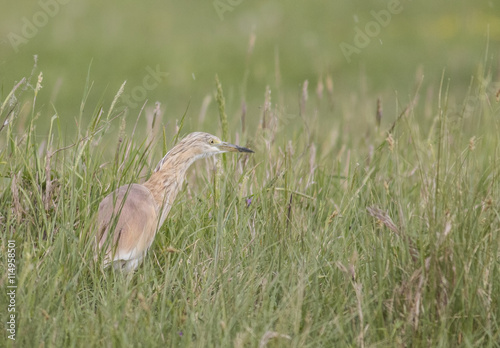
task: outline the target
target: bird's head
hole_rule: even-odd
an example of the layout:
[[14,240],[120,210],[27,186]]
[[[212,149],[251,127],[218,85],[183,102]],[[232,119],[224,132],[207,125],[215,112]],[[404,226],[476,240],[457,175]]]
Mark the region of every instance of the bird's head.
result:
[[217,154],[228,152],[238,152],[253,153],[254,151],[244,147],[239,146],[222,141],[216,136],[207,133],[201,132],[195,132],[188,135],[178,144],[186,149],[189,149],[193,156],[197,158],[206,157]]
[[175,146],[168,152],[158,164],[154,171],[155,172],[159,171],[168,160],[173,161],[174,165],[184,164],[187,169],[195,160],[206,157],[227,152],[238,152],[253,153],[254,151],[244,147],[242,147],[221,141],[218,137],[204,132],[195,132],[187,135]]

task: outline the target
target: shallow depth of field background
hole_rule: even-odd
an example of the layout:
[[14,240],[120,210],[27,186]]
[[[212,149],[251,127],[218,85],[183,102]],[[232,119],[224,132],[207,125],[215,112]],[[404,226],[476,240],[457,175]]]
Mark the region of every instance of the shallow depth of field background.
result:
[[[479,62],[497,57],[500,38],[499,6],[493,1],[476,1],[473,6],[467,1],[425,2],[400,1],[402,12],[392,15],[388,25],[380,27],[380,31],[361,52],[352,54],[348,63],[339,46],[343,42],[353,45],[357,27],[364,31],[367,23],[375,20],[371,12],[386,10],[393,1],[364,1],[285,3],[270,1],[242,2],[234,7],[225,2],[228,11],[215,8],[216,2],[126,2],[68,1],[58,5],[44,26],[44,16],[36,16],[43,9],[38,2],[18,4],[9,2],[2,5],[0,31],[1,35],[0,64],[1,90],[4,96],[16,81],[30,74],[34,54],[39,56],[38,70],[44,73],[43,89],[38,98],[39,110],[53,115],[55,107],[70,137],[83,93],[83,87],[88,73],[94,84],[88,99],[88,105],[109,104],[123,82],[127,80],[125,92],[130,94],[135,86],[142,86],[148,67],[170,74],[164,80],[132,104],[141,105],[129,111],[136,114],[147,98],[150,105],[159,100],[166,111],[165,124],[171,124],[183,114],[188,104],[188,130],[199,129],[196,121],[204,96],[213,94],[215,74],[219,74],[226,96],[231,124],[237,124],[242,99],[246,101],[249,122],[255,127],[261,112],[266,85],[285,94],[290,101],[286,103],[287,112],[297,113],[298,101],[292,102],[305,80],[309,80],[309,93],[314,93],[319,80],[330,76],[333,82],[333,93],[339,98],[347,98],[360,91],[371,96],[383,97],[387,111],[383,122],[393,122],[396,99],[405,104],[421,74],[425,76],[423,87],[438,86],[443,70],[453,89],[466,90]],[[13,49],[9,34],[22,35],[26,21],[35,24],[35,35]],[[208,116],[216,120],[216,108],[212,102]],[[250,37],[256,37],[252,52],[248,53]],[[217,132],[217,125],[213,121],[207,130]],[[279,81],[276,80],[276,65],[279,69]],[[321,115],[321,120],[328,119],[329,115]]]
[[[108,347],[168,346],[225,347],[313,347],[500,346],[500,135],[500,3],[496,1],[244,1],[42,1],[5,1],[0,7],[0,197],[0,288],[7,284],[4,258],[7,238],[16,240],[17,284],[17,340],[8,340],[8,331],[2,330],[0,340],[13,347],[89,346]],[[253,156],[225,156],[223,161],[200,161],[188,174],[188,181],[143,263],[131,278],[92,264],[91,236],[99,201],[119,185],[146,180],[159,159],[172,146],[179,130],[181,136],[193,131],[206,131],[255,150]],[[1,321],[6,323],[8,296],[0,295]],[[224,134],[221,107],[227,116],[228,132]],[[224,107],[216,87],[216,75],[223,90]],[[14,86],[25,77],[25,81],[9,96]]]

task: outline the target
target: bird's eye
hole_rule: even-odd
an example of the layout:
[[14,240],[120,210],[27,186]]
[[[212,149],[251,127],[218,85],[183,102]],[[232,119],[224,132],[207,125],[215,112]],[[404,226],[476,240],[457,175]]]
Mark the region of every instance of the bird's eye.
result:
[[210,139],[209,142],[212,146],[215,142],[214,141],[214,140],[215,139]]

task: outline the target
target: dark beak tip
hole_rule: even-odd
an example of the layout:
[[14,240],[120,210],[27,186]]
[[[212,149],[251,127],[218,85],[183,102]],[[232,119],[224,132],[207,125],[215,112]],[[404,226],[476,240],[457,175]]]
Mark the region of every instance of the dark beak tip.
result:
[[238,151],[240,152],[253,153],[254,153],[254,151],[250,149],[242,147],[238,147]]

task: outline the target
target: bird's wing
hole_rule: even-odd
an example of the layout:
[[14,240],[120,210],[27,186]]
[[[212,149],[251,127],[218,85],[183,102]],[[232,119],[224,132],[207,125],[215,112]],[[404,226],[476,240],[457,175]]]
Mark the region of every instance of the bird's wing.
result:
[[135,184],[122,186],[104,198],[99,207],[98,222],[98,229],[99,249],[105,248],[107,257],[114,261],[135,259],[143,256],[152,243],[158,226],[157,205],[148,189],[141,185]]

